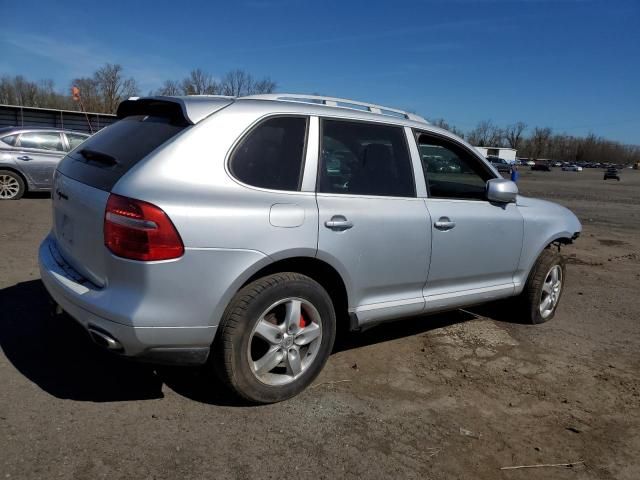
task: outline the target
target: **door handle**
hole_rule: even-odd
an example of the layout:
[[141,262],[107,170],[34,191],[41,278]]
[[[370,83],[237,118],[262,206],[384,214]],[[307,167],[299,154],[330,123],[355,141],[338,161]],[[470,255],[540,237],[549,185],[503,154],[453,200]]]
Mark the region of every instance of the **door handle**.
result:
[[435,228],[442,231],[447,231],[453,229],[456,225],[456,223],[452,221],[447,217],[440,217],[434,224]]
[[28,161],[32,159],[32,157],[26,155],[24,155],[16,158],[19,160],[26,161]]
[[324,225],[328,228],[334,230],[339,231],[343,231],[349,229],[353,227],[353,222],[349,221],[344,216],[340,215],[335,215],[329,220],[325,221]]

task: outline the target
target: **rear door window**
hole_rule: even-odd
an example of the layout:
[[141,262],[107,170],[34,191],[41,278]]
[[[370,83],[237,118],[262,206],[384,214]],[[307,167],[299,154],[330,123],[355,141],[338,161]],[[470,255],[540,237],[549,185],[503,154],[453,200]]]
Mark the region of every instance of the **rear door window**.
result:
[[56,152],[61,152],[64,150],[61,137],[58,132],[51,132],[41,131],[39,132],[28,132],[20,134],[19,139],[19,146],[23,148],[34,149]]
[[125,118],[103,129],[83,142],[81,146],[68,154],[57,169],[64,175],[91,186],[104,190],[109,191],[121,177],[141,160],[161,145],[177,135],[186,128],[185,124],[173,122],[170,118],[146,115],[138,115]]
[[301,182],[307,125],[307,117],[274,117],[263,122],[253,129],[241,142],[231,155],[230,168],[232,175],[245,184],[262,188],[289,191],[299,190]]
[[416,196],[411,162],[403,127],[370,123],[325,119],[322,123],[322,149],[318,191],[322,193],[333,193],[359,195],[410,197]]

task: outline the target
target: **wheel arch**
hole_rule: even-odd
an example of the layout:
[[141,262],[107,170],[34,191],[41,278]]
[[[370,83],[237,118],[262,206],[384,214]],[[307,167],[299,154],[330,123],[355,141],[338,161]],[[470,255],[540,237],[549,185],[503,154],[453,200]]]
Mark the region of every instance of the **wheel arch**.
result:
[[245,286],[258,279],[271,274],[282,272],[293,272],[302,274],[311,278],[320,284],[327,292],[332,300],[339,324],[344,324],[348,316],[349,294],[345,283],[339,272],[330,264],[314,257],[297,256],[278,260],[262,267],[251,275],[240,287],[238,291]]
[[535,254],[528,258],[527,264],[515,275],[516,294],[520,293],[524,288],[527,280],[533,268],[543,251],[556,246],[560,248],[561,245],[567,245],[572,243],[578,237],[580,232],[559,232],[551,236],[544,241],[539,249],[535,253]]

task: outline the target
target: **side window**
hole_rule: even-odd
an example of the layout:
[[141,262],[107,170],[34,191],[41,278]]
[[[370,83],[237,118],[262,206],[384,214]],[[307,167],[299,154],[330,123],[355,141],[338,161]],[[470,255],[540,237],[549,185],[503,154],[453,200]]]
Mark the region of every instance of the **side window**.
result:
[[20,147],[52,151],[63,151],[63,147],[60,135],[58,132],[50,132],[42,131],[40,132],[32,132],[22,133],[19,138]]
[[429,196],[435,198],[470,199],[485,200],[486,181],[494,177],[491,173],[480,161],[462,147],[441,138],[424,134],[418,134],[418,145]]
[[17,135],[15,134],[11,135],[9,135],[1,138],[2,141],[6,144],[11,146],[15,146]]
[[264,188],[289,191],[295,191],[300,188],[307,124],[307,117],[276,117],[267,120],[260,124],[247,135],[233,153],[230,162],[231,173],[239,180],[249,185]]
[[318,191],[324,193],[336,193],[362,195],[415,197],[415,190],[411,162],[408,150],[404,129],[400,127],[358,122],[335,120],[322,120],[322,144]]
[[70,133],[66,133],[66,135],[69,145],[70,150],[73,150],[75,148],[83,142],[88,138],[88,136],[77,134]]

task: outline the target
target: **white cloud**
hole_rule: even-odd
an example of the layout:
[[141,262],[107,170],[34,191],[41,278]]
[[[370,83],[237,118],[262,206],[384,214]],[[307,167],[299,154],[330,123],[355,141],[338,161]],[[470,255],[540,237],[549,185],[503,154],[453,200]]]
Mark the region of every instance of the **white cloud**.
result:
[[89,76],[98,68],[106,63],[116,63],[122,65],[125,71],[125,75],[135,78],[143,94],[158,87],[163,80],[181,78],[187,73],[187,69],[157,55],[136,55],[130,52],[120,52],[109,49],[95,42],[75,38],[73,42],[43,35],[5,31],[0,34],[0,43],[6,44],[15,50],[23,52],[27,55],[43,58],[59,66],[61,72],[71,81],[74,77]]

